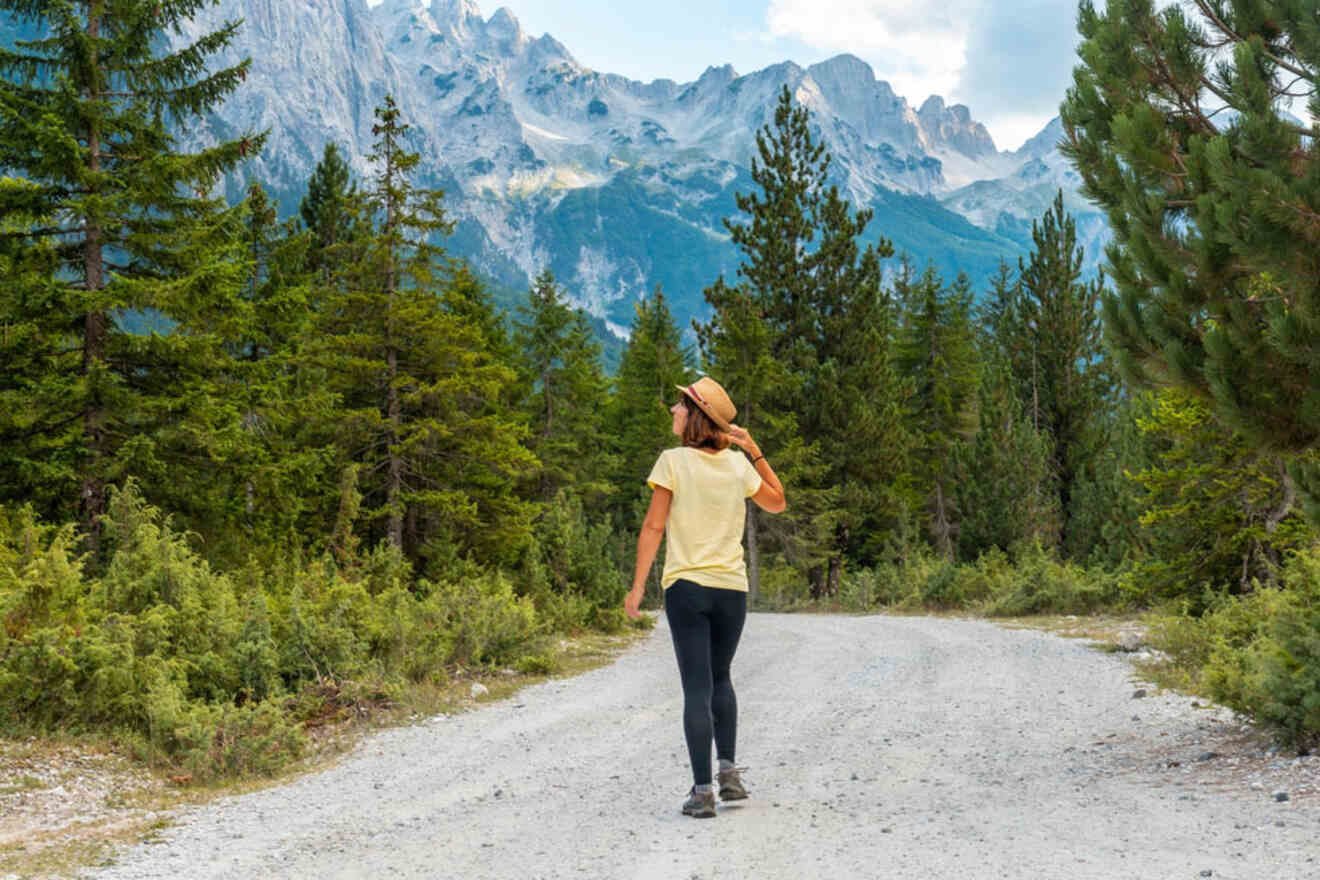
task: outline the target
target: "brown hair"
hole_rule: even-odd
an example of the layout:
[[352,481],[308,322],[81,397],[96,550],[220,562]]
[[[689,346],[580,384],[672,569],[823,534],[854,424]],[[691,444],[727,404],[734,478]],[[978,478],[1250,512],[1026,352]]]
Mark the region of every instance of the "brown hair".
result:
[[730,444],[729,436],[711,420],[686,394],[681,399],[687,413],[687,417],[681,438],[683,447],[702,447],[720,450],[726,449]]

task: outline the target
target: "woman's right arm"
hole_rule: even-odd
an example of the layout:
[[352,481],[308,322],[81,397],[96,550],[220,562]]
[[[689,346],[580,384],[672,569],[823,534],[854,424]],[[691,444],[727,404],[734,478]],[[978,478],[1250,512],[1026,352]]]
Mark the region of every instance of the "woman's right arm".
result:
[[672,492],[668,489],[658,486],[653,491],[651,501],[638,538],[633,585],[625,600],[625,614],[635,619],[642,617],[639,610],[644,593],[646,580],[665,532],[668,514],[672,498]]

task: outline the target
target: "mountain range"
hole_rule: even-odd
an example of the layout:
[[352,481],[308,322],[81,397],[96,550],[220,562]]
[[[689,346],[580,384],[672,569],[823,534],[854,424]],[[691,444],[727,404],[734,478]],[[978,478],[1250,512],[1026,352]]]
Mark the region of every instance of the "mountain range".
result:
[[622,334],[632,319],[634,301],[661,285],[683,325],[706,311],[701,290],[722,273],[732,277],[740,259],[721,220],[738,216],[734,194],[754,190],[749,170],[758,129],[770,122],[778,92],[785,84],[810,111],[813,128],[832,154],[831,178],[854,205],[875,210],[865,238],[885,236],[922,266],[930,262],[948,278],[963,270],[979,288],[1004,258],[1012,265],[1030,249],[1030,226],[1062,187],[1093,271],[1105,233],[1104,219],[1076,195],[1079,180],[1055,148],[1062,134],[1057,119],[1017,151],[1000,151],[969,109],[932,96],[915,108],[855,56],[843,55],[804,68],[789,61],[741,76],[729,65],[709,67],[695,82],[642,82],[585,68],[550,34],[532,38],[503,7],[488,17],[470,0],[385,0],[373,8],[363,0],[219,0],[170,39],[188,43],[233,18],[245,19],[239,37],[214,63],[253,59],[246,82],[212,116],[180,135],[185,147],[268,129],[266,149],[223,183],[229,196],[237,200],[251,177],[262,181],[287,214],[295,211],[326,142],[337,141],[359,178],[369,177],[374,109],[390,93],[411,125],[409,147],[421,154],[417,183],[444,189],[456,229],[446,245],[498,285],[521,290],[542,268],[551,268],[571,299]]

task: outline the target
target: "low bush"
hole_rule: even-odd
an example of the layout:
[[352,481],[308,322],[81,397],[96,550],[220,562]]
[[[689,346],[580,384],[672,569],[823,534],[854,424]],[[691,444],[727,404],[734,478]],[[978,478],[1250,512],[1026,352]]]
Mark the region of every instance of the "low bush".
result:
[[305,745],[299,721],[320,717],[357,689],[384,698],[406,684],[446,680],[448,668],[512,666],[542,673],[553,667],[544,645],[551,627],[620,629],[620,580],[611,574],[589,529],[579,531],[580,507],[548,527],[541,592],[549,617],[502,573],[455,567],[464,577],[433,582],[415,577],[403,556],[388,546],[308,560],[251,561],[232,576],[215,571],[189,547],[189,541],[130,485],[112,494],[105,519],[105,564],[99,576],[87,576],[73,529],[40,524],[30,511],[0,511],[0,729],[10,733],[110,731],[145,757],[181,768],[195,778],[268,774],[300,755]]
[[1207,594],[1194,605],[1206,610],[1194,617],[1183,607],[1167,609],[1151,618],[1150,643],[1168,657],[1162,672],[1171,682],[1207,696],[1251,718],[1272,730],[1282,742],[1304,749],[1320,746],[1320,551],[1314,548],[1295,552],[1283,563],[1278,586],[1256,588],[1242,595]]
[[979,611],[990,616],[1018,616],[1040,614],[1086,614],[1119,604],[1121,598],[1117,580],[1114,576],[1058,560],[1034,542],[1019,549],[1012,567],[989,553],[973,567],[982,573],[986,592],[979,602]]

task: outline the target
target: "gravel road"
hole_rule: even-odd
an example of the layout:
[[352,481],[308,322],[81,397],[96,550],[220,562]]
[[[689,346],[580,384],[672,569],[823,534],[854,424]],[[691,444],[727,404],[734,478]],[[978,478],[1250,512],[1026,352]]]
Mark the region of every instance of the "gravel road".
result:
[[[753,614],[732,670],[740,704],[739,762],[752,797],[704,821],[679,815],[690,780],[681,729],[681,692],[665,624],[613,663],[577,677],[534,686],[507,700],[374,736],[336,766],[284,786],[228,799],[185,813],[159,840],[127,851],[97,878],[678,878],[1030,878],[1313,880],[1320,876],[1320,802],[1318,762],[1274,755],[1268,766],[1232,752],[1236,725],[1223,710],[1207,710],[1176,694],[1138,698],[1129,662],[1074,640],[970,620]],[[1285,802],[1274,797],[1279,773],[1294,786]]]

